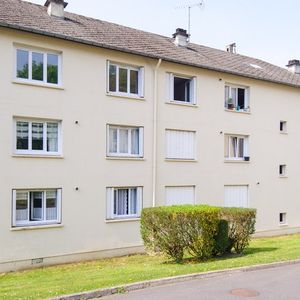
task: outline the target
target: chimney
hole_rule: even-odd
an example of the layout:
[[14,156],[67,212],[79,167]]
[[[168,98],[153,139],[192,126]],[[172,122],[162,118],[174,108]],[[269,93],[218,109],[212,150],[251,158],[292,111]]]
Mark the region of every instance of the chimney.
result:
[[294,73],[295,74],[300,74],[300,61],[295,59],[291,60],[288,63],[287,67],[289,71]]
[[60,18],[64,18],[64,8],[69,4],[63,1],[65,0],[47,0],[44,5],[45,6],[47,7],[47,13],[51,16],[59,17]]
[[231,43],[233,44],[230,44],[226,46],[226,50],[227,52],[236,54],[236,43]]
[[179,28],[177,28],[175,33],[173,35],[175,45],[178,46],[186,47],[188,45],[189,41],[189,35],[188,35],[186,30]]

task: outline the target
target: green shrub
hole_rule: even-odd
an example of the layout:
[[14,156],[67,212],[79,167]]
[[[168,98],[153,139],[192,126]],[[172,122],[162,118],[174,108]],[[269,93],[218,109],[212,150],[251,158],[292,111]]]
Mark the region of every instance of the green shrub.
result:
[[221,255],[220,256],[224,254],[228,251],[229,243],[229,229],[228,222],[225,220],[220,219],[218,226],[218,230],[217,233],[214,238],[215,242],[215,246],[213,250],[213,254],[214,256],[219,255]]
[[229,234],[228,232],[229,240],[229,244],[227,250],[230,253],[233,247],[236,253],[242,253],[244,249],[248,246],[251,238],[251,234],[255,233],[256,211],[255,209],[239,208],[221,208],[221,218],[228,222]]
[[204,206],[187,206],[174,206],[149,208],[143,209],[141,217],[141,233],[145,246],[148,251],[161,251],[169,257],[178,262],[182,261],[185,249],[198,258],[206,258],[211,256],[214,246],[214,236],[217,232],[219,208]]

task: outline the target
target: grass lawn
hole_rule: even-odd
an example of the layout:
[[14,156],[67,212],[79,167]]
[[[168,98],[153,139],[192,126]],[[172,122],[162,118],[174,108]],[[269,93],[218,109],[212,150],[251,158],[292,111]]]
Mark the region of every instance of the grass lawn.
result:
[[161,256],[134,255],[118,258],[104,259],[96,261],[58,266],[20,272],[9,273],[0,275],[0,299],[12,300],[13,299],[44,299],[60,295],[113,286],[140,281],[178,275],[231,268],[296,259],[300,259],[300,234],[272,238],[256,239],[253,240],[243,256],[234,256],[202,262],[187,260],[182,264],[169,263]]

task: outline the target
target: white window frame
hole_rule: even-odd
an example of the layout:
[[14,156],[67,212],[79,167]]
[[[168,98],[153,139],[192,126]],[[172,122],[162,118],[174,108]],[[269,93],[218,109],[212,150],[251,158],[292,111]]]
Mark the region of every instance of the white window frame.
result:
[[193,196],[192,203],[184,203],[172,204],[173,205],[195,205],[196,193],[196,186],[194,185],[175,185],[173,186],[165,186],[165,205],[172,205],[169,203],[168,202],[168,190],[170,191],[172,189],[178,189],[180,190],[182,188],[192,188],[193,194]]
[[[14,142],[13,153],[16,155],[27,155],[32,156],[36,155],[49,156],[62,156],[62,121],[56,120],[45,119],[41,119],[23,118],[15,117],[14,120]],[[57,152],[53,152],[47,151],[47,123],[57,123],[58,125],[58,150]],[[26,122],[29,124],[28,131],[28,150],[22,149],[17,149],[17,122]],[[32,150],[32,123],[43,123],[43,150]]]
[[[15,53],[14,76],[14,80],[20,82],[26,83],[30,83],[36,85],[45,85],[55,87],[61,87],[62,85],[62,53],[60,52],[44,50],[37,48],[19,46],[15,46]],[[28,79],[24,78],[21,78],[17,77],[17,52],[18,50],[27,51],[29,55],[28,60]],[[48,57],[47,56],[48,54],[57,55],[58,57],[58,75],[57,73],[58,78],[57,83],[48,83],[47,80],[47,61]],[[32,79],[32,53],[38,53],[43,55],[43,80],[36,80]]]
[[[248,184],[230,184],[228,185],[224,185],[224,197],[223,204],[224,202],[224,207],[231,207],[233,206],[227,206],[225,202],[226,201],[225,196],[225,192],[227,187],[246,187],[247,189],[247,193],[246,198],[247,196],[247,202],[245,206],[239,206],[238,207],[249,208],[250,206],[250,201],[249,197],[250,191],[249,191],[250,189]],[[235,206],[233,207],[237,207],[237,206]]]
[[[167,88],[167,98],[170,103],[173,103],[185,105],[196,105],[197,103],[197,82],[196,77],[186,76],[181,75],[173,73],[168,73],[166,74]],[[175,100],[174,97],[174,77],[190,80],[190,101],[185,101]]]
[[[245,135],[226,134],[225,133],[224,138],[229,140],[227,142],[228,146],[228,150],[227,148],[228,153],[228,157],[226,157],[225,153],[225,149],[226,143],[224,139],[224,141],[224,156],[225,160],[232,161],[244,161],[245,159],[245,157],[249,157],[249,136]],[[231,145],[232,147],[230,140],[233,138],[237,138],[236,152],[237,156],[233,157],[230,156]],[[243,157],[238,157],[239,149],[239,139],[243,139]]]
[[[279,213],[279,225],[287,225],[287,213],[286,212],[283,212]],[[282,216],[282,221],[280,221],[280,217]]]
[[[107,209],[106,218],[107,220],[120,219],[125,219],[140,218],[142,208],[143,204],[143,187],[139,186],[128,186],[124,187],[110,187],[106,188],[106,203]],[[129,198],[131,194],[130,190],[135,189],[137,190],[136,214],[132,214],[120,215],[114,214],[114,199],[115,191],[118,190],[128,189],[129,191]],[[128,201],[130,204],[130,198],[129,201]]]
[[[225,83],[224,92],[224,105],[226,110],[232,110],[240,112],[250,112],[250,88],[246,86],[237,85],[228,83]],[[234,104],[234,108],[233,109],[229,109],[228,106],[228,99],[226,99],[226,88],[228,88],[229,96],[228,98],[232,98],[233,93],[232,90],[235,89],[236,89],[236,93],[237,97],[235,103],[232,104]],[[238,102],[237,104],[238,98],[238,89],[243,89],[245,90],[244,109],[238,109]]]
[[[117,157],[138,158],[143,158],[144,153],[143,149],[144,145],[144,127],[134,126],[118,125],[108,124],[107,127],[107,157]],[[128,153],[121,153],[119,150],[120,145],[119,144],[119,131],[120,129],[124,130],[128,130]],[[132,154],[131,151],[131,131],[138,129],[139,131],[139,153],[137,154]],[[117,130],[117,152],[110,152],[110,129],[112,128]]]
[[[196,158],[197,152],[197,135],[196,131],[191,130],[187,130],[177,129],[166,128],[165,131],[165,156],[166,160],[170,160],[187,161],[194,161],[198,158]],[[193,157],[184,157],[186,158],[181,157],[177,157],[169,156],[168,153],[168,135],[167,137],[168,132],[184,132],[193,133],[194,139],[193,144],[194,142],[193,149]]]
[[[12,192],[12,209],[13,207],[12,216],[12,227],[18,227],[35,226],[39,225],[60,224],[61,222],[61,213],[62,193],[62,189],[60,188],[56,188],[52,189],[14,189]],[[43,197],[42,201],[43,203],[42,208],[43,206],[43,215],[46,216],[46,192],[49,191],[53,191],[54,189],[57,193],[57,197],[56,201],[57,205],[57,219],[55,220],[44,220],[34,221],[29,220],[30,208],[29,210],[30,200],[30,192],[42,192]],[[26,193],[28,194],[27,202],[28,204],[28,220],[18,221],[16,219],[16,196],[17,192]]]
[[[280,128],[280,133],[285,134],[287,133],[287,121],[285,121],[281,120],[280,122],[280,126],[279,130]],[[281,129],[282,127],[282,131]]]
[[[109,61],[107,61],[107,94],[116,95],[134,98],[144,98],[144,75],[145,71],[143,66],[135,66]],[[120,92],[119,89],[119,68],[127,69],[127,92]],[[131,70],[139,72],[138,73],[138,93],[131,93],[130,90],[130,72]],[[109,78],[110,74],[109,70],[111,65],[116,67],[116,91],[110,91],[110,82]]]

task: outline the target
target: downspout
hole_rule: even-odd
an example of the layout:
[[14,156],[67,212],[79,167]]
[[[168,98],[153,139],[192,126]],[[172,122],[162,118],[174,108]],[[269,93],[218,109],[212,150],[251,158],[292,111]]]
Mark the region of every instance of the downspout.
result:
[[152,173],[152,206],[155,207],[156,205],[156,189],[157,169],[157,110],[158,104],[157,106],[158,101],[158,97],[157,90],[158,85],[157,81],[158,81],[157,77],[158,70],[161,64],[162,60],[163,59],[159,59],[155,68],[154,73],[154,80],[153,101],[153,150],[152,148],[153,152]]

